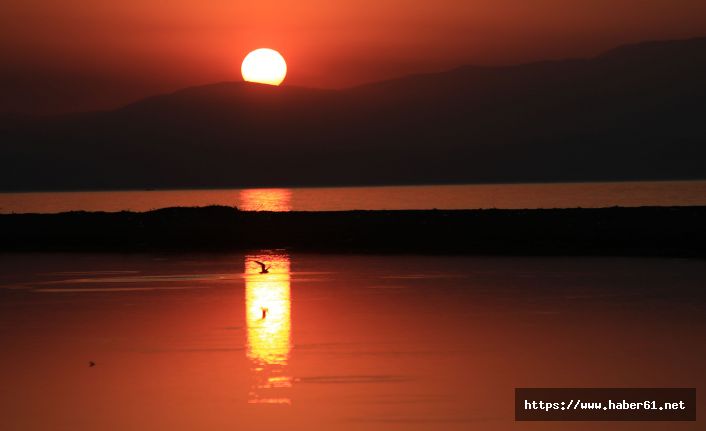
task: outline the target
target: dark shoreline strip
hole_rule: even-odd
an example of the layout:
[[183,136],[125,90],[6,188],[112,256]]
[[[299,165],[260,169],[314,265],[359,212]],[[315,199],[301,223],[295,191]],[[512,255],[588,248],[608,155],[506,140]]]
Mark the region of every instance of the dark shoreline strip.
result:
[[472,254],[493,255],[590,255],[706,257],[706,207],[657,207],[580,209],[367,211],[323,212],[244,212],[230,207],[212,206],[199,208],[169,208],[141,213],[129,212],[106,213],[72,212],[57,214],[16,214],[0,215],[0,251],[99,251],[112,252],[169,251],[180,252],[203,251],[230,251],[254,249],[283,248],[300,251],[383,253]]

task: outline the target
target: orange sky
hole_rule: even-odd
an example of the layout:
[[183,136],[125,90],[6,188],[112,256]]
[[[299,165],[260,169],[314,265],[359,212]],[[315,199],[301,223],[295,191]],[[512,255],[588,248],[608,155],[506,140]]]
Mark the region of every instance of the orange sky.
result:
[[706,0],[300,0],[296,1],[276,0],[238,1],[234,0],[63,0],[0,0],[0,59],[0,111],[60,111],[113,107],[140,97],[192,85],[240,79],[240,61],[249,50],[265,46],[279,50],[286,57],[290,71],[285,84],[321,87],[341,87],[418,72],[443,70],[463,64],[506,64],[542,59],[593,55],[619,44],[649,39],[683,38],[706,35]]

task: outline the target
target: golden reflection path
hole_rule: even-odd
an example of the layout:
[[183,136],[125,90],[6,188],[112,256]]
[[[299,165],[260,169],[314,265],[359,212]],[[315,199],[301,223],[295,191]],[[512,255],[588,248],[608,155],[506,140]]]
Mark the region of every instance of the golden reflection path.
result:
[[239,192],[239,209],[246,211],[291,211],[291,198],[292,192],[288,189],[246,189]]
[[[293,380],[287,373],[287,366],[292,346],[291,335],[291,300],[290,277],[290,259],[286,253],[276,252],[263,252],[245,256],[245,286],[247,338],[247,356],[251,362],[253,381],[249,395],[249,403],[291,404],[291,399],[288,395]],[[268,264],[269,268],[267,273],[261,273],[261,266],[255,260]]]

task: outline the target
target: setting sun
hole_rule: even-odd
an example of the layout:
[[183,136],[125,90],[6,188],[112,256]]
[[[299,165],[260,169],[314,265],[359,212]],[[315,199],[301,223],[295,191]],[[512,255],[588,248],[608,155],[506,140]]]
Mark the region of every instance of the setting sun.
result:
[[242,76],[245,81],[273,85],[280,85],[283,81],[287,72],[287,66],[285,61],[281,54],[274,50],[266,48],[261,48],[251,52],[244,58],[241,68]]

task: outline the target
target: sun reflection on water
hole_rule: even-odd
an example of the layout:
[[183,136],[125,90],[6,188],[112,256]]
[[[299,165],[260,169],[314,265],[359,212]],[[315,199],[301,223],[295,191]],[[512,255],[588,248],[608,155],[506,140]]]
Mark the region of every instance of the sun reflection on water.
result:
[[239,209],[246,211],[291,211],[291,198],[292,192],[288,189],[246,189],[240,191],[239,201]]
[[[247,339],[247,355],[251,362],[254,380],[249,399],[249,403],[290,404],[291,400],[287,395],[287,389],[291,387],[291,377],[287,375],[287,366],[292,345],[291,334],[290,260],[288,255],[281,253],[260,253],[262,254],[247,255],[245,259],[245,284]],[[255,260],[268,264],[269,268],[267,273],[261,273],[261,267]]]

